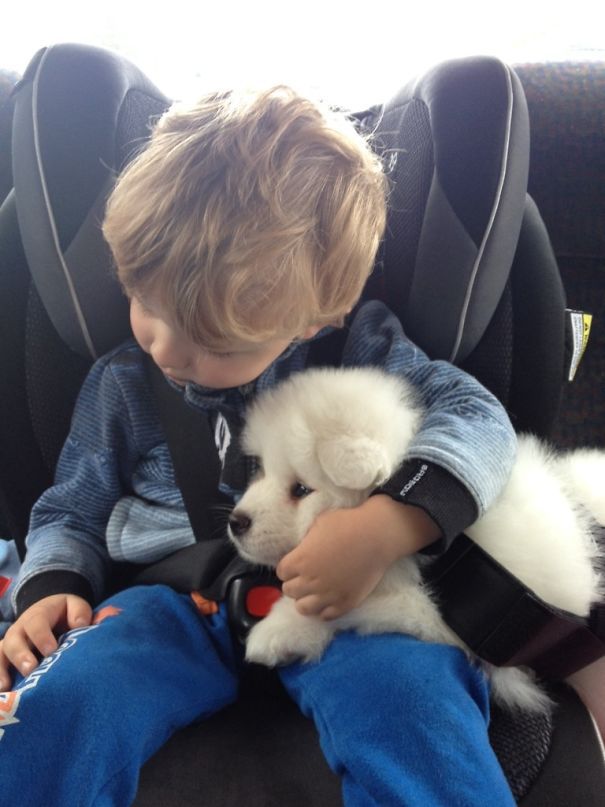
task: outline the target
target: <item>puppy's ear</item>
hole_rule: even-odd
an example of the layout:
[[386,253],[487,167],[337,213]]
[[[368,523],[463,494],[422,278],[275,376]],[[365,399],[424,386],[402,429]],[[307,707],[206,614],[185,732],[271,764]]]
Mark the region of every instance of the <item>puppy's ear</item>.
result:
[[317,456],[323,470],[333,483],[340,487],[357,490],[378,486],[388,479],[394,470],[384,449],[379,443],[364,436],[353,437],[344,435],[321,441],[317,447]]

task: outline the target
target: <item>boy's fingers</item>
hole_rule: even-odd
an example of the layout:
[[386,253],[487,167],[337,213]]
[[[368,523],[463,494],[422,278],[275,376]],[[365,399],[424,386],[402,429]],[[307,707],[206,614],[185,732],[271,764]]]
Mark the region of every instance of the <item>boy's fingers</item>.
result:
[[7,633],[2,643],[2,650],[8,662],[20,672],[23,676],[27,676],[37,665],[38,661],[31,651],[23,629],[14,625]]
[[276,574],[278,578],[284,582],[298,575],[296,568],[296,559],[292,560],[292,551],[280,561],[276,568]]
[[9,672],[9,668],[10,664],[3,651],[2,642],[0,642],[0,692],[4,692],[10,689],[12,681]]
[[338,618],[346,612],[340,608],[336,606],[330,605],[322,610],[318,615],[321,620],[328,621]]
[[275,572],[278,578],[283,582],[288,581],[288,576],[286,572],[287,568],[284,562],[283,558],[276,567]]
[[307,616],[317,615],[321,613],[329,604],[325,599],[317,595],[312,594],[301,598],[301,599],[296,600],[296,608],[300,614]]
[[67,604],[67,624],[70,629],[87,626],[91,624],[92,620],[92,608],[86,601],[80,598],[75,598],[69,597]]
[[325,587],[318,578],[305,578],[297,576],[291,578],[283,583],[282,588],[283,594],[293,599],[298,600],[308,596],[315,595],[318,597],[326,597],[322,592]]
[[298,599],[309,593],[300,582],[300,578],[294,578],[287,581],[283,582],[282,591],[284,595],[293,599]]
[[33,613],[24,623],[22,628],[32,645],[45,657],[51,654],[57,647],[57,642],[46,614],[40,613]]
[[36,604],[29,609],[10,627],[0,645],[0,687],[10,686],[10,665],[15,668],[25,677],[38,666],[39,661],[33,651],[38,651],[44,658],[54,652],[58,646],[53,629],[64,622],[68,628],[90,625],[92,617],[92,610],[88,603],[80,597],[67,595],[57,595],[46,599],[43,605]]

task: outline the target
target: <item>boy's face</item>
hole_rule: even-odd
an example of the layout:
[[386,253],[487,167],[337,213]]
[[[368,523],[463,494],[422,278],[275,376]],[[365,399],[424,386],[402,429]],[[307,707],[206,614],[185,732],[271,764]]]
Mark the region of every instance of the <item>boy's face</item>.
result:
[[[216,352],[205,349],[194,343],[172,325],[162,313],[162,308],[153,301],[144,303],[132,296],[130,306],[130,318],[133,335],[142,349],[149,354],[165,375],[178,384],[183,386],[188,382],[209,388],[222,389],[240,386],[257,378],[291,343],[292,339],[276,339],[261,343],[241,343],[226,345]],[[301,337],[310,339],[320,327],[310,326]]]

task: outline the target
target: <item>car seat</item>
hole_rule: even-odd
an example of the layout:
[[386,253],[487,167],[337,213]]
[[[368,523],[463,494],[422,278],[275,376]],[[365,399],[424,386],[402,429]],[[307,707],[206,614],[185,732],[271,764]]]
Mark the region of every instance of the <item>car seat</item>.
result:
[[[10,94],[19,77],[15,72],[0,68],[0,207],[13,186],[11,153],[12,131],[12,123],[14,100]],[[9,531],[3,520],[4,516],[0,507],[0,535],[7,535]]]
[[[526,197],[528,135],[523,93],[513,72],[495,59],[473,59],[443,64],[403,90],[392,102],[357,115],[360,124],[374,130],[393,182],[387,238],[366,294],[382,296],[402,318],[410,335],[432,355],[451,358],[479,377],[507,405],[517,427],[545,434],[554,418],[564,365],[564,300],[557,269],[538,210]],[[13,128],[13,188],[0,209],[0,298],[4,303],[0,363],[5,392],[0,402],[1,504],[10,535],[23,543],[30,507],[50,481],[79,386],[92,360],[128,336],[126,305],[111,271],[111,260],[100,230],[104,203],[115,176],[148,137],[150,121],[170,103],[130,62],[103,50],[75,45],[58,45],[36,54],[17,90]],[[321,757],[314,728],[283,695],[272,673],[251,667],[239,703],[208,721],[180,732],[144,767],[136,804],[140,807],[189,803],[309,806],[340,804],[339,784]],[[554,685],[553,696],[559,705],[552,718],[513,716],[494,711],[490,735],[517,800],[524,805],[600,805],[605,778],[602,754],[589,716],[569,689]],[[523,320],[529,307],[539,324],[534,332]],[[525,349],[527,331],[532,331],[531,349]]]
[[523,85],[528,104],[532,131],[529,189],[552,236],[553,248],[561,272],[570,306],[593,314],[592,328],[586,353],[573,384],[565,384],[562,405],[555,432],[557,444],[568,446],[588,445],[605,447],[605,277],[605,139],[605,61],[594,62],[537,63],[519,65],[516,70]]
[[12,115],[13,103],[11,92],[19,77],[15,72],[0,68],[0,204],[3,202],[12,187],[11,144]]

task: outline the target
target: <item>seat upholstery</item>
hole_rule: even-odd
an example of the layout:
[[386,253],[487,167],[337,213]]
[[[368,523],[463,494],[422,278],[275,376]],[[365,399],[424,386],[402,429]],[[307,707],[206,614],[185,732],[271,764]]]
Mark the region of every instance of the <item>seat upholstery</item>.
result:
[[0,205],[4,200],[12,187],[11,141],[13,104],[11,97],[11,93],[19,77],[15,72],[0,68]]
[[593,313],[593,326],[586,353],[573,382],[565,387],[561,411],[554,437],[563,446],[605,446],[605,279],[605,81],[605,62],[519,64],[516,69],[527,97],[532,135],[529,190],[536,202],[550,234],[555,256],[560,269],[570,307]]

